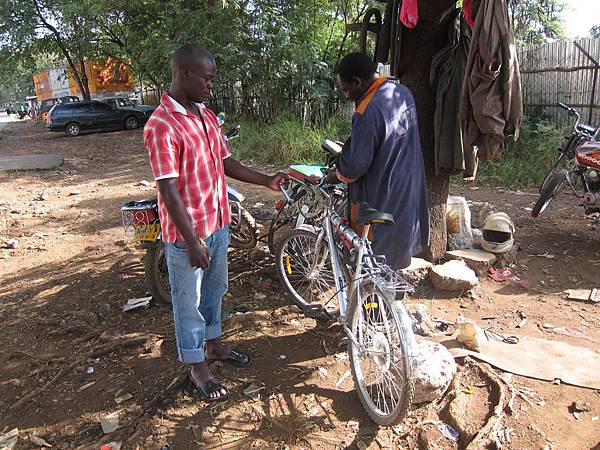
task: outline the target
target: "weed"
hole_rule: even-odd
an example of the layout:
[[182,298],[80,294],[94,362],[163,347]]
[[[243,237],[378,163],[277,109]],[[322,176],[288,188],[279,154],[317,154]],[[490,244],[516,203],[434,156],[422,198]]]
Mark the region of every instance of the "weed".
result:
[[280,165],[287,165],[293,163],[318,163],[323,161],[323,153],[321,147],[321,141],[325,139],[342,140],[349,135],[350,123],[346,120],[332,119],[322,126],[305,127],[300,120],[284,117],[276,119],[273,123],[268,124],[255,120],[241,120],[240,138],[231,142],[232,151],[235,157],[242,159],[252,159],[262,163],[270,163]]
[[[546,121],[537,121],[525,117],[521,127],[519,139],[515,142],[509,137],[507,147],[497,160],[481,164],[477,176],[476,184],[510,187],[532,187],[540,184],[549,168],[557,156],[557,149],[561,144],[565,131]],[[459,177],[453,177],[453,182],[460,183]]]

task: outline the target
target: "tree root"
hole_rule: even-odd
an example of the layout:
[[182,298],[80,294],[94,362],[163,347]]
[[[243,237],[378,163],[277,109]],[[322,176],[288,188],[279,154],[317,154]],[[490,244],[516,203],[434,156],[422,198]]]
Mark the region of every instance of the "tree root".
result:
[[467,357],[464,364],[476,366],[480,371],[483,376],[490,383],[491,389],[491,396],[496,402],[492,414],[487,420],[485,424],[468,444],[465,450],[474,450],[483,448],[487,448],[493,443],[499,450],[502,446],[496,436],[497,432],[501,424],[504,413],[508,405],[506,391],[503,380],[486,364],[479,363]]

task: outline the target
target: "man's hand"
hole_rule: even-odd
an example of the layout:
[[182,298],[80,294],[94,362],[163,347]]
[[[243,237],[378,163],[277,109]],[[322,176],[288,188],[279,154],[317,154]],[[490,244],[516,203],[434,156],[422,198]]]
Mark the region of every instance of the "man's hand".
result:
[[196,240],[192,245],[188,245],[188,253],[191,266],[205,270],[208,268],[209,264],[210,257],[208,247]]
[[282,188],[287,188],[288,182],[288,175],[282,172],[279,172],[274,175],[270,176],[267,183],[266,182],[266,187],[270,188],[271,190],[278,191]]
[[326,179],[325,178],[326,183],[330,184],[334,184],[339,182],[336,172],[337,172],[335,168],[331,168],[325,177]]

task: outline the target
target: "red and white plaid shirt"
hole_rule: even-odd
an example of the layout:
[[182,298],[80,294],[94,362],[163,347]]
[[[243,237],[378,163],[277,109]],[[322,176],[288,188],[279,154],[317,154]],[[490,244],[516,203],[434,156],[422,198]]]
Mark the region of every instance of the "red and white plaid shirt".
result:
[[[223,160],[231,155],[215,114],[202,104],[196,104],[204,122],[198,117],[192,114],[165,92],[161,98],[161,103],[148,121],[144,129],[144,143],[149,152],[151,164],[155,179],[178,178],[177,185],[190,221],[198,236],[207,237],[230,222]],[[169,243],[185,241],[183,237],[172,220],[159,193],[158,202],[163,241]]]

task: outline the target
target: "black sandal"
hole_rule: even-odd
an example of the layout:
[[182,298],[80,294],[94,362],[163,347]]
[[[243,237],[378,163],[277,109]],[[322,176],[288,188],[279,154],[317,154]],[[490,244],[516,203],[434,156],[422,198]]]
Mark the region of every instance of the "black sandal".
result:
[[248,367],[251,363],[251,359],[249,355],[245,352],[239,351],[240,350],[231,349],[228,356],[225,358],[210,359],[211,363],[215,361],[221,361],[225,363],[230,364],[236,367]]
[[[188,375],[188,384],[189,394],[193,395],[197,393],[202,400],[209,402],[223,401],[228,399],[227,389],[213,377],[210,377],[206,383],[202,386],[196,384],[191,375]],[[211,397],[211,394],[217,393],[216,392],[220,393],[218,397]],[[223,390],[227,393],[225,394],[221,394],[220,391]]]

